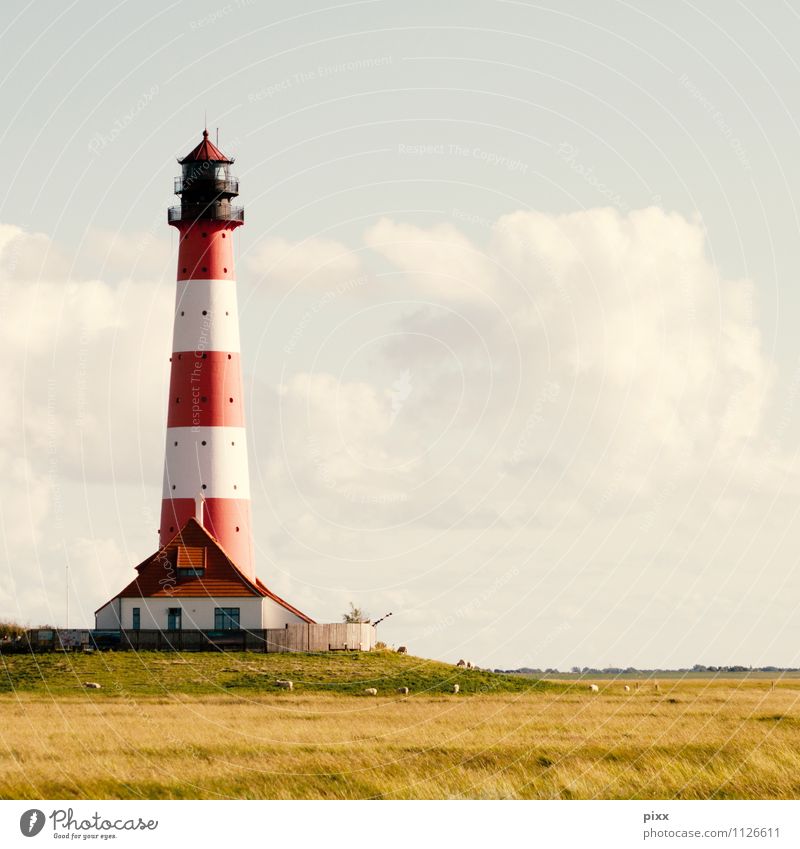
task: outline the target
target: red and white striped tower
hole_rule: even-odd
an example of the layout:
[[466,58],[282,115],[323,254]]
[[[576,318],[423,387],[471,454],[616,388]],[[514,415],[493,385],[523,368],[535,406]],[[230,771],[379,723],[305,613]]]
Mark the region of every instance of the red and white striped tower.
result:
[[244,574],[255,581],[247,454],[240,359],[239,329],[233,247],[233,231],[244,222],[243,208],[230,205],[238,193],[238,181],[230,173],[231,160],[209,141],[206,129],[201,143],[180,161],[183,173],[175,181],[175,191],[181,198],[181,205],[168,209],[168,222],[179,230],[180,238],[170,385],[160,539],[162,545],[172,539],[190,517],[195,516],[217,540]]

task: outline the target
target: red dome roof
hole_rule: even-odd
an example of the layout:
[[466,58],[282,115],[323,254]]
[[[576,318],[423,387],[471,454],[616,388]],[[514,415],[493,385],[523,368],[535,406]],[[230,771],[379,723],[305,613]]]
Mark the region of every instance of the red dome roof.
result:
[[206,128],[203,132],[203,140],[188,154],[183,158],[179,160],[180,164],[197,161],[211,161],[229,163],[234,161],[225,156],[208,138],[208,132]]

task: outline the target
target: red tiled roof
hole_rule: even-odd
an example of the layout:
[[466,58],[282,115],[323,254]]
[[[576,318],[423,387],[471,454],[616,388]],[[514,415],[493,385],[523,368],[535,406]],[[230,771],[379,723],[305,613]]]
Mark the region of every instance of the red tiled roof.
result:
[[197,161],[213,161],[229,163],[233,161],[224,155],[208,138],[208,132],[207,129],[203,131],[203,140],[188,154],[178,161],[180,164]]
[[[268,597],[308,623],[315,621],[272,592],[257,577],[254,583],[240,571],[215,538],[194,518],[190,518],[177,534],[158,551],[136,566],[138,576],[115,597],[172,597],[176,598],[199,597],[232,597],[253,596]],[[185,549],[205,548],[205,570],[202,576],[180,576],[177,571],[177,555],[180,548]]]

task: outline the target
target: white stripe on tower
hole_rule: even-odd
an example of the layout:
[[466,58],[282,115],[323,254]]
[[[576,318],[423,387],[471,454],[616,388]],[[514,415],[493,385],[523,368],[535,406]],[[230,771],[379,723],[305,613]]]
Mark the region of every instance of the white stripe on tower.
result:
[[214,280],[178,280],[177,288],[172,352],[204,351],[240,352],[239,328],[237,302],[236,281],[232,279]]
[[166,543],[196,511],[196,498],[203,496],[202,522],[246,575],[255,581],[251,526],[249,477],[243,407],[236,283],[233,278],[232,225],[226,221],[195,221],[182,227],[175,309],[172,364],[163,486],[161,541]]

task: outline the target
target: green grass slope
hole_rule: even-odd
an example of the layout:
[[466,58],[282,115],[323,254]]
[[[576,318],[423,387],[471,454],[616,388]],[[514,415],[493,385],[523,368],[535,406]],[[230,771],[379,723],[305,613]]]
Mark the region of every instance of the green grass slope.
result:
[[[457,682],[462,693],[512,693],[565,689],[565,685],[552,684],[521,677],[458,667],[436,661],[385,651],[367,653],[344,652],[340,653],[304,654],[117,652],[90,654],[29,654],[0,656],[0,693],[20,693],[59,696],[89,693],[97,697],[245,694],[264,693],[287,693],[274,683],[279,679],[292,680],[296,693],[362,694],[366,688],[375,687],[380,695],[388,695],[405,686],[413,693],[435,694],[451,692]],[[83,682],[96,682],[102,686],[100,690],[86,690]]]

